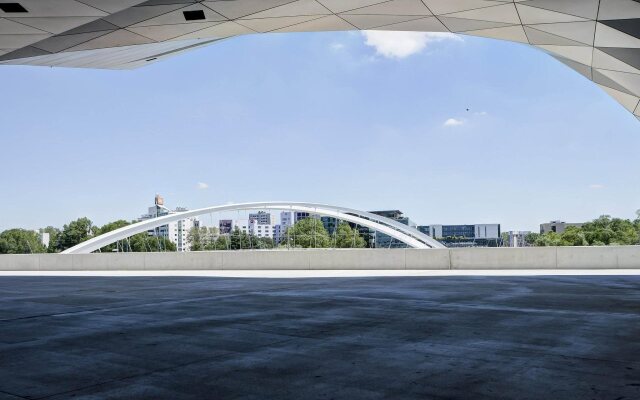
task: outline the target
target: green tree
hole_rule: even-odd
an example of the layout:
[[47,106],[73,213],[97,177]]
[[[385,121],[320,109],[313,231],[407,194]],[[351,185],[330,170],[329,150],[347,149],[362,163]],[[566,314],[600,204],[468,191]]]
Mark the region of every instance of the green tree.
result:
[[335,236],[335,248],[362,248],[366,247],[366,241],[362,237],[357,230],[353,229],[348,223],[343,221],[339,223],[334,234]]
[[253,248],[256,249],[273,249],[274,247],[274,242],[272,238],[266,237],[261,237],[263,238],[258,238],[256,239],[256,243],[253,244]]
[[94,231],[95,235],[102,235],[120,228],[130,225],[131,223],[125,220],[119,220],[111,222],[110,222],[102,226],[103,227],[95,228]]
[[190,244],[191,248],[190,246],[191,251],[200,251],[204,250],[205,245],[203,242],[203,234],[202,230],[207,229],[203,227],[194,227],[188,232],[187,239]]
[[588,241],[586,240],[585,235],[581,228],[570,226],[560,235],[561,245],[564,246],[585,246],[589,245]]
[[541,235],[536,239],[535,246],[561,246],[562,244],[561,236],[555,232],[548,232]]
[[316,218],[306,218],[297,222],[292,226],[287,229],[284,241],[288,247],[305,248],[329,248],[332,244],[331,238],[325,229],[322,222]]
[[57,249],[61,251],[65,250],[89,239],[94,235],[94,227],[91,221],[88,218],[84,217],[71,222],[63,227],[63,229],[59,236],[59,239],[57,245]]
[[178,249],[175,244],[171,242],[168,238],[155,236],[151,236],[145,232],[132,236],[122,243],[125,251],[136,252],[174,252]]
[[0,233],[0,254],[23,254],[44,253],[46,250],[45,246],[41,244],[38,232],[22,229],[10,229]]
[[549,232],[537,236],[535,240],[535,246],[592,246],[615,245],[633,245],[640,244],[640,217],[633,221],[627,219],[615,218],[607,215],[603,215],[590,222],[585,223],[580,227],[569,227],[562,233]]
[[247,249],[254,249],[258,244],[258,238],[254,236],[242,231],[236,226],[233,231],[228,235],[225,236],[223,241],[220,242],[220,247],[225,246],[222,248],[217,248],[220,249],[238,250]]
[[607,245],[629,245],[638,244],[639,238],[639,233],[634,223],[629,220],[617,218],[612,218],[607,215],[603,215],[589,223],[585,223],[581,228],[589,244],[600,243]]
[[58,228],[52,226],[48,226],[45,228],[41,229],[41,232],[48,233],[49,235],[49,243],[47,247],[47,252],[49,253],[53,253],[57,252],[58,244],[59,237],[61,232]]
[[[118,242],[116,246],[106,246],[112,251],[116,250],[124,252],[175,252],[177,249],[176,245],[167,238],[164,237],[152,236],[145,232],[143,232],[132,236],[124,240]],[[104,248],[100,251],[105,251]]]
[[537,245],[535,244],[538,239],[540,236],[540,234],[539,233],[531,232],[525,236],[525,243],[529,246],[533,246]]
[[509,233],[507,232],[502,232],[500,235],[500,236],[502,243],[502,247],[508,247],[509,245]]
[[[130,225],[130,222],[123,220],[118,220],[116,221],[110,222],[98,228],[94,228],[94,235],[102,235],[120,228]],[[127,241],[117,242],[118,243],[111,244],[100,249],[100,252],[110,252],[116,250],[120,250],[124,251],[128,246],[125,242]]]
[[215,250],[216,248],[216,242],[218,238],[219,234],[218,228],[214,227],[193,227],[189,232],[187,238],[190,244],[190,251]]

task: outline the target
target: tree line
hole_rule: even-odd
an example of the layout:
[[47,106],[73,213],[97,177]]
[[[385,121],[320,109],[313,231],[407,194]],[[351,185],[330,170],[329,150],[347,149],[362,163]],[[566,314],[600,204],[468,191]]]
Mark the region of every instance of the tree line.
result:
[[[64,225],[61,229],[51,226],[36,231],[17,228],[3,231],[0,235],[0,254],[58,253],[92,238],[133,223],[123,220],[114,221],[101,226],[95,226],[90,219],[83,217]],[[177,250],[175,244],[165,238],[150,236],[144,232],[100,249],[101,252],[121,251],[142,252],[171,251]],[[49,233],[49,246],[41,244],[40,233]]]
[[[321,221],[315,218],[308,218],[299,221],[283,233],[283,240],[279,243],[275,243],[272,237],[258,237],[241,231],[236,227],[229,235],[220,235],[218,229],[213,227],[194,227],[187,235],[193,251],[289,248],[359,248],[366,247],[366,242],[358,231],[345,222],[338,223],[333,236],[328,233]],[[17,228],[3,231],[0,235],[0,254],[17,254],[58,253],[92,238],[123,227],[136,221],[119,220],[110,222],[102,226],[96,226],[90,219],[83,217],[64,225],[61,229],[51,226],[36,231]],[[99,252],[149,252],[176,251],[176,245],[167,238],[155,236],[150,236],[146,231],[101,248]],[[41,233],[49,233],[49,246],[43,245],[40,239]]]
[[584,224],[580,227],[571,226],[566,228],[564,232],[560,233],[552,232],[547,232],[543,234],[533,233],[528,234],[525,238],[525,242],[531,246],[597,246],[620,245],[640,245],[640,210],[638,210],[636,219],[634,220],[615,218],[605,215]]
[[277,243],[271,237],[258,237],[242,231],[236,227],[230,234],[220,235],[218,228],[199,227],[193,228],[188,235],[188,239],[191,246],[191,251],[258,249],[289,248],[366,248],[366,242],[360,233],[345,222],[339,222],[333,234],[329,234],[321,221],[316,218],[305,218],[297,222],[283,233],[281,240]]

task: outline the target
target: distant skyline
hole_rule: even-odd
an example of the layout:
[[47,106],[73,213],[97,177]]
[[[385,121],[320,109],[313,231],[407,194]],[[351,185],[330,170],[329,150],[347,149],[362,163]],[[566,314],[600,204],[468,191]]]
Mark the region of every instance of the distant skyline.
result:
[[596,85],[542,52],[515,43],[447,34],[366,32],[340,33],[271,34],[239,37],[134,71],[116,71],[0,66],[2,144],[0,153],[5,169],[1,175],[0,230],[16,227],[35,229],[49,225],[59,226],[84,215],[100,225],[116,219],[134,219],[144,212],[158,192],[169,206],[196,208],[231,202],[278,200],[305,201],[342,205],[362,210],[399,209],[419,224],[501,223],[503,230],[537,230],[539,223],[557,219],[578,223],[604,214],[631,219],[640,207],[640,122]]

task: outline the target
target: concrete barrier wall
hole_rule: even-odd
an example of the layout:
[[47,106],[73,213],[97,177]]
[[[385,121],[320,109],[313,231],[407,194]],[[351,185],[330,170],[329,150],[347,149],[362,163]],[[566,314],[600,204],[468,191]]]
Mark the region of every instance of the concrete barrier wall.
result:
[[508,269],[621,269],[640,268],[640,246],[624,246],[620,247],[552,247],[528,248],[469,248],[447,249],[355,249],[259,251],[227,251],[176,253],[121,253],[72,255],[50,254],[18,255],[0,255],[0,271],[14,271],[149,270],[297,270],[368,269],[372,270],[417,269],[433,270]]

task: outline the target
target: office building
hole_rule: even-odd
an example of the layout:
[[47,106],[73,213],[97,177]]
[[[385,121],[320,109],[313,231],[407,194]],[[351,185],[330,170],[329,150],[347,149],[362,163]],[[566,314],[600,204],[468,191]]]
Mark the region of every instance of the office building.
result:
[[448,247],[498,247],[502,244],[500,224],[483,224],[461,225],[437,225],[426,225],[416,227],[419,231],[428,235],[436,239],[444,244]]
[[253,220],[257,222],[258,224],[263,225],[270,225],[272,224],[271,219],[271,214],[267,212],[263,211],[260,211],[256,213],[250,213],[249,216],[249,221]]
[[540,224],[540,234],[544,234],[549,232],[562,233],[566,230],[566,228],[571,226],[576,227],[582,227],[583,223],[569,223],[562,221],[557,220],[546,223]]
[[237,228],[243,233],[260,238],[275,238],[275,226],[268,224],[260,224],[253,220],[236,220],[234,224],[234,229]]

